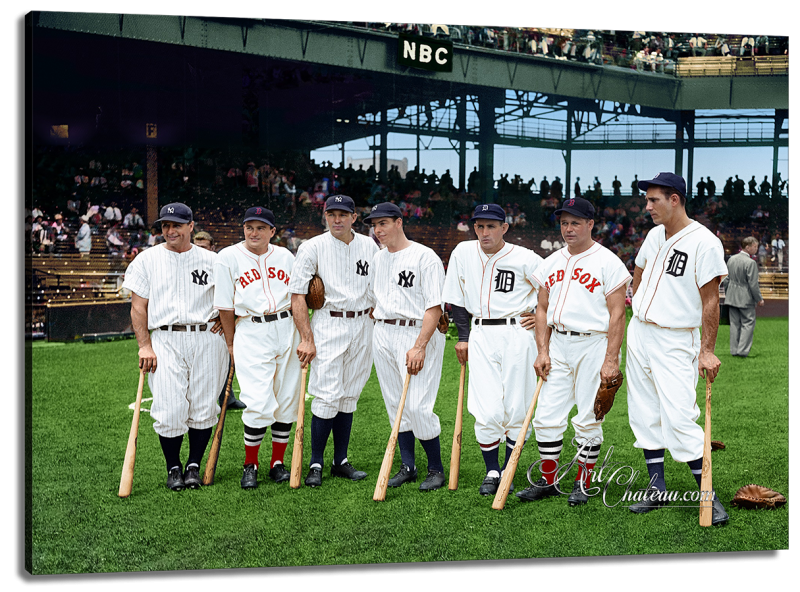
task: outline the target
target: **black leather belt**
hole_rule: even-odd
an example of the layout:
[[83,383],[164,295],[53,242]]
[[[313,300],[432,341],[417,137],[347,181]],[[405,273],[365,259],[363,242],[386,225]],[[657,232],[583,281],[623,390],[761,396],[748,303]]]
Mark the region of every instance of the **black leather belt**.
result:
[[392,319],[377,319],[382,322],[390,325],[409,326],[413,327],[417,324],[416,320]]
[[259,316],[252,316],[251,318],[253,323],[267,323],[286,318],[292,316],[292,312],[287,310],[279,313],[269,315]]
[[349,318],[359,317],[369,313],[371,309],[367,309],[362,311],[329,311],[331,317],[344,318],[344,317]]
[[210,328],[208,324],[192,325],[179,325],[168,325],[160,326],[159,329],[163,331],[184,332],[201,331],[205,331]]
[[507,319],[475,319],[475,324],[478,325],[490,326],[505,325],[509,324],[514,326],[516,323],[516,319],[514,318]]
[[589,336],[592,334],[590,333],[583,333],[572,331],[562,331],[554,328],[554,330],[558,333],[563,335],[580,336]]

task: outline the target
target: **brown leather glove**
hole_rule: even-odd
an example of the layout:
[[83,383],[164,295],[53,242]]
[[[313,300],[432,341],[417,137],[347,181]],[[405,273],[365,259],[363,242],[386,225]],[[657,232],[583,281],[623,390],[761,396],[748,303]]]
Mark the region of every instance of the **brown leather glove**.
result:
[[437,329],[443,334],[447,333],[449,326],[449,318],[446,312],[443,312],[441,316],[437,325]]
[[317,310],[323,307],[325,300],[325,289],[323,281],[316,273],[312,278],[309,283],[308,291],[306,295],[306,302],[308,307],[313,310]]
[[731,503],[732,506],[749,509],[776,509],[786,504],[786,498],[780,493],[763,486],[754,484],[750,484],[740,488],[736,493]]
[[609,381],[602,380],[595,399],[594,406],[594,412],[598,421],[602,420],[612,407],[615,395],[623,381],[624,377],[621,371]]

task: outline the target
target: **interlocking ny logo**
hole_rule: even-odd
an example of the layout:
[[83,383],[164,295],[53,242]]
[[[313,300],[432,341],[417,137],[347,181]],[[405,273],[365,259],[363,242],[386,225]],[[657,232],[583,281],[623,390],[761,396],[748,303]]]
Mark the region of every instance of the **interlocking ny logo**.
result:
[[358,261],[357,264],[357,268],[356,273],[359,275],[364,276],[368,275],[369,265],[369,263],[365,261]]
[[506,270],[499,270],[495,278],[495,291],[507,293],[513,291],[515,283],[515,276],[514,272]]
[[675,277],[680,277],[684,275],[688,259],[688,255],[685,253],[677,250],[673,250],[673,254],[670,256],[666,273],[674,276]]
[[335,197],[335,201],[338,202],[342,202],[342,198],[340,197]]
[[482,211],[487,211],[489,208],[489,206],[487,205],[483,205],[482,207]]
[[174,213],[174,208],[170,207],[167,208],[168,213]]
[[193,283],[200,285],[208,285],[208,275],[206,271],[202,270],[192,270],[192,277]]
[[399,274],[398,286],[399,285],[404,288],[408,288],[413,287],[413,281],[415,278],[415,274],[410,271],[402,271]]

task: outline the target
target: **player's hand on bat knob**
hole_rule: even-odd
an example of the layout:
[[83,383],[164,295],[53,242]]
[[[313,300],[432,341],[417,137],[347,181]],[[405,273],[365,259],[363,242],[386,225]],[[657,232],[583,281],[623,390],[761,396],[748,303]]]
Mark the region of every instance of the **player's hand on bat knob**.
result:
[[533,330],[535,327],[535,314],[531,312],[525,312],[520,315],[520,325],[523,329],[528,330]]
[[721,362],[713,353],[706,353],[701,351],[701,352],[698,358],[698,367],[699,375],[702,379],[707,376],[712,384],[718,373]]
[[423,369],[425,358],[425,349],[414,345],[406,354],[406,360],[407,372],[411,375],[415,375]]
[[157,365],[157,357],[151,346],[144,346],[139,349],[139,368],[145,372],[155,372]]
[[456,343],[455,348],[456,355],[460,365],[466,364],[468,360],[468,342],[465,341]]
[[299,360],[301,364],[307,364],[311,362],[316,356],[316,349],[315,344],[311,341],[302,340],[300,344],[297,349],[297,353]]
[[551,362],[549,354],[543,352],[538,354],[536,359],[534,363],[534,368],[537,376],[541,377],[545,382],[546,380],[551,368]]

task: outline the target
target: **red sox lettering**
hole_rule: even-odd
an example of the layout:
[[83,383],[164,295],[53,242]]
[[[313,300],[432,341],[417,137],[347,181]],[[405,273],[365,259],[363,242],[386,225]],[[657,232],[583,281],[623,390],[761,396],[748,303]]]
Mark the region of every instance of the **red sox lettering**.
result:
[[[263,279],[258,269],[253,268],[252,270],[246,271],[236,279],[244,289],[246,287],[252,282]],[[283,282],[288,286],[290,279],[290,275],[281,269],[277,269],[274,267],[269,267],[267,270],[267,279],[277,279]]]
[[[592,277],[591,273],[584,272],[583,268],[575,268],[570,281],[577,281],[585,287],[589,292],[594,293],[594,289],[602,285],[600,281]],[[564,280],[564,271],[559,269],[556,273],[550,274],[546,282],[546,286],[549,291],[556,282],[560,282]]]

